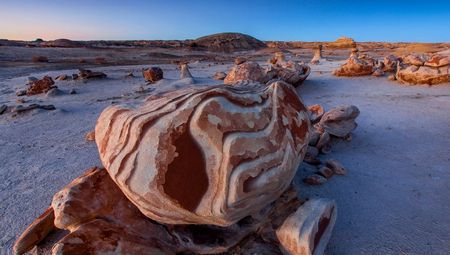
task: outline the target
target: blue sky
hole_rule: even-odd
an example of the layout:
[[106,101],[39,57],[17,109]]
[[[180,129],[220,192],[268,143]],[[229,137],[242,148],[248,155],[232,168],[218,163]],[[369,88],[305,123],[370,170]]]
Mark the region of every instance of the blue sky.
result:
[[332,0],[327,1],[321,0],[258,0],[201,1],[191,0],[140,0],[121,1],[117,0],[79,0],[75,1],[61,0],[0,0],[0,38],[32,40],[39,37],[47,40],[61,38],[67,38],[76,40],[115,39],[187,39],[220,32],[240,32],[249,34],[263,40],[331,41],[341,36],[349,36],[358,41],[404,41],[427,42],[450,42],[450,1],[389,0],[366,1]]

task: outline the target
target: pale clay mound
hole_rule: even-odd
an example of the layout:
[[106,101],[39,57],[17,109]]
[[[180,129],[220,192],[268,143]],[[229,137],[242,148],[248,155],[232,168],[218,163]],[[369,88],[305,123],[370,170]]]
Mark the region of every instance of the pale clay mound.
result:
[[[328,254],[446,254],[450,248],[450,187],[448,183],[450,176],[450,136],[447,131],[450,124],[450,83],[433,87],[423,86],[402,86],[383,78],[364,77],[360,78],[337,78],[330,74],[341,62],[328,62],[312,67],[312,73],[298,90],[307,105],[321,103],[326,110],[339,105],[354,104],[361,110],[351,143],[339,142],[333,146],[332,156],[342,162],[349,171],[348,176],[335,178],[321,186],[310,186],[301,182],[307,171],[299,171],[293,182],[300,187],[300,197],[323,197],[335,200],[340,211],[328,248]],[[0,216],[0,253],[8,254],[15,239],[32,221],[45,210],[54,193],[60,189],[91,166],[101,166],[95,143],[84,140],[85,133],[93,130],[98,116],[102,110],[113,102],[130,103],[143,100],[144,96],[138,92],[145,83],[140,74],[141,66],[123,66],[94,69],[109,74],[106,80],[89,81],[85,84],[72,81],[56,81],[56,85],[66,94],[50,98],[43,95],[26,98],[39,103],[56,105],[54,111],[36,110],[15,118],[0,114],[0,173],[3,179],[0,183]],[[208,68],[208,63],[190,64],[192,74],[199,84],[217,84],[221,82],[209,78],[219,71],[228,71],[232,65],[213,65]],[[0,81],[0,104],[16,105],[15,88],[24,88],[27,76]],[[175,80],[180,76],[174,65],[161,65],[166,78]],[[154,93],[168,89],[169,79],[143,88]],[[53,77],[63,73],[72,74],[77,70],[68,70],[32,74],[39,78],[49,74]],[[130,70],[134,70],[135,78],[123,78]],[[67,92],[73,87],[78,93],[70,96]],[[171,85],[179,88],[185,86],[182,81]]]

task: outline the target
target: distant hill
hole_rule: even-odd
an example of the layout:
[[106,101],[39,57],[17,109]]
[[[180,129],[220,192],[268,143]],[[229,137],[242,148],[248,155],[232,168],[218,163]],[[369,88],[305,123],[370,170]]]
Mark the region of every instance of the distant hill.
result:
[[198,38],[190,43],[190,47],[195,48],[201,48],[206,49],[210,51],[223,52],[230,52],[248,50],[257,50],[262,49],[268,47],[265,43],[251,36],[245,34],[237,33],[219,33]]

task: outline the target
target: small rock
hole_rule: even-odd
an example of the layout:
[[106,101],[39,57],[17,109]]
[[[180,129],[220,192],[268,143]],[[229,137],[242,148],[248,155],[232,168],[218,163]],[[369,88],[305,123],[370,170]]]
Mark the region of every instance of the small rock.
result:
[[35,77],[31,76],[27,78],[28,84],[34,83],[35,82],[39,80]]
[[234,61],[235,64],[238,65],[239,65],[247,61],[247,59],[243,57],[237,57]]
[[76,90],[75,89],[71,89],[69,93],[69,94],[73,94],[71,95],[76,94],[77,94]]
[[327,180],[326,178],[318,174],[314,174],[307,176],[303,181],[308,184],[311,185],[320,185],[326,182]]
[[25,96],[26,94],[26,90],[20,90],[16,92],[16,96]]
[[159,67],[150,67],[152,68],[142,69],[142,71],[143,77],[150,83],[154,83],[162,79],[163,79],[163,70]]
[[20,98],[16,100],[16,103],[21,104],[25,103],[26,102],[25,99],[21,98]]
[[324,110],[322,106],[318,104],[314,104],[316,105],[307,106],[310,117],[311,122],[314,123],[320,121],[320,120],[324,113]]
[[339,175],[345,175],[347,174],[347,170],[345,169],[341,163],[336,160],[332,159],[326,161],[326,166],[330,168],[335,173]]
[[52,78],[48,76],[44,76],[43,78],[32,83],[30,85],[26,92],[26,93],[28,96],[33,95],[44,93],[45,93],[52,89],[52,88],[56,88],[56,86],[54,86],[54,82]]
[[393,81],[397,80],[396,79],[396,78],[395,74],[391,74],[388,76],[388,80]]
[[46,93],[46,97],[53,97],[63,94],[63,92],[57,88],[53,88],[51,89]]
[[316,145],[316,147],[319,151],[320,150],[325,146],[330,143],[331,138],[330,137],[329,133],[325,131],[321,134],[319,139]]
[[55,80],[62,81],[69,79],[68,78],[68,76],[64,74],[60,75],[55,78]]
[[32,58],[32,62],[38,63],[39,62],[49,62],[48,58],[44,56],[33,56]]
[[39,106],[38,108],[46,110],[54,110],[57,108],[53,105],[39,105]]
[[330,134],[340,138],[344,137],[357,127],[355,120],[359,115],[360,113],[359,109],[353,105],[347,105],[345,106],[335,107],[324,114],[319,123],[322,128]]
[[101,72],[94,72],[90,70],[83,69],[79,69],[78,79],[79,78],[84,79],[84,80],[88,79],[99,78],[105,78],[108,76],[105,73]]
[[85,140],[90,141],[95,141],[95,131],[90,131],[92,132],[88,132],[85,136]]
[[334,171],[328,167],[326,166],[321,167],[318,171],[318,175],[319,174],[328,179],[332,177],[334,173]]
[[225,72],[216,72],[213,77],[215,80],[224,80],[227,75]]
[[74,80],[78,79],[78,74],[72,74],[72,79]]
[[314,165],[318,165],[322,162],[318,159],[317,160],[317,156],[319,152],[317,148],[312,146],[308,146],[307,151],[304,158],[304,162]]
[[313,131],[310,136],[309,143],[310,146],[316,146],[316,145],[318,142],[320,137],[320,133],[315,131]]
[[4,113],[7,109],[8,108],[7,105],[3,105],[1,106],[0,107],[0,115]]
[[134,77],[135,77],[133,73],[134,72],[129,72],[124,76],[127,77],[131,77],[129,78]]

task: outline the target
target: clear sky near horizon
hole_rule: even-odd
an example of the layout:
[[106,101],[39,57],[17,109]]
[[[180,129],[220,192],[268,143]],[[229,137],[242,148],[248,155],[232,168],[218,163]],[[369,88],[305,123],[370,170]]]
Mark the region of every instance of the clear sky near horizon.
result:
[[332,41],[341,36],[351,37],[358,41],[397,41],[420,42],[450,42],[450,0],[435,0],[431,1],[415,0],[380,0],[374,1],[326,0],[229,0],[225,1],[211,0],[206,1],[186,0],[75,0],[16,0],[12,1],[0,0],[0,38],[25,40],[66,38],[74,40],[88,40],[177,39],[191,39],[210,34],[222,32],[239,32],[249,34],[262,40]]

